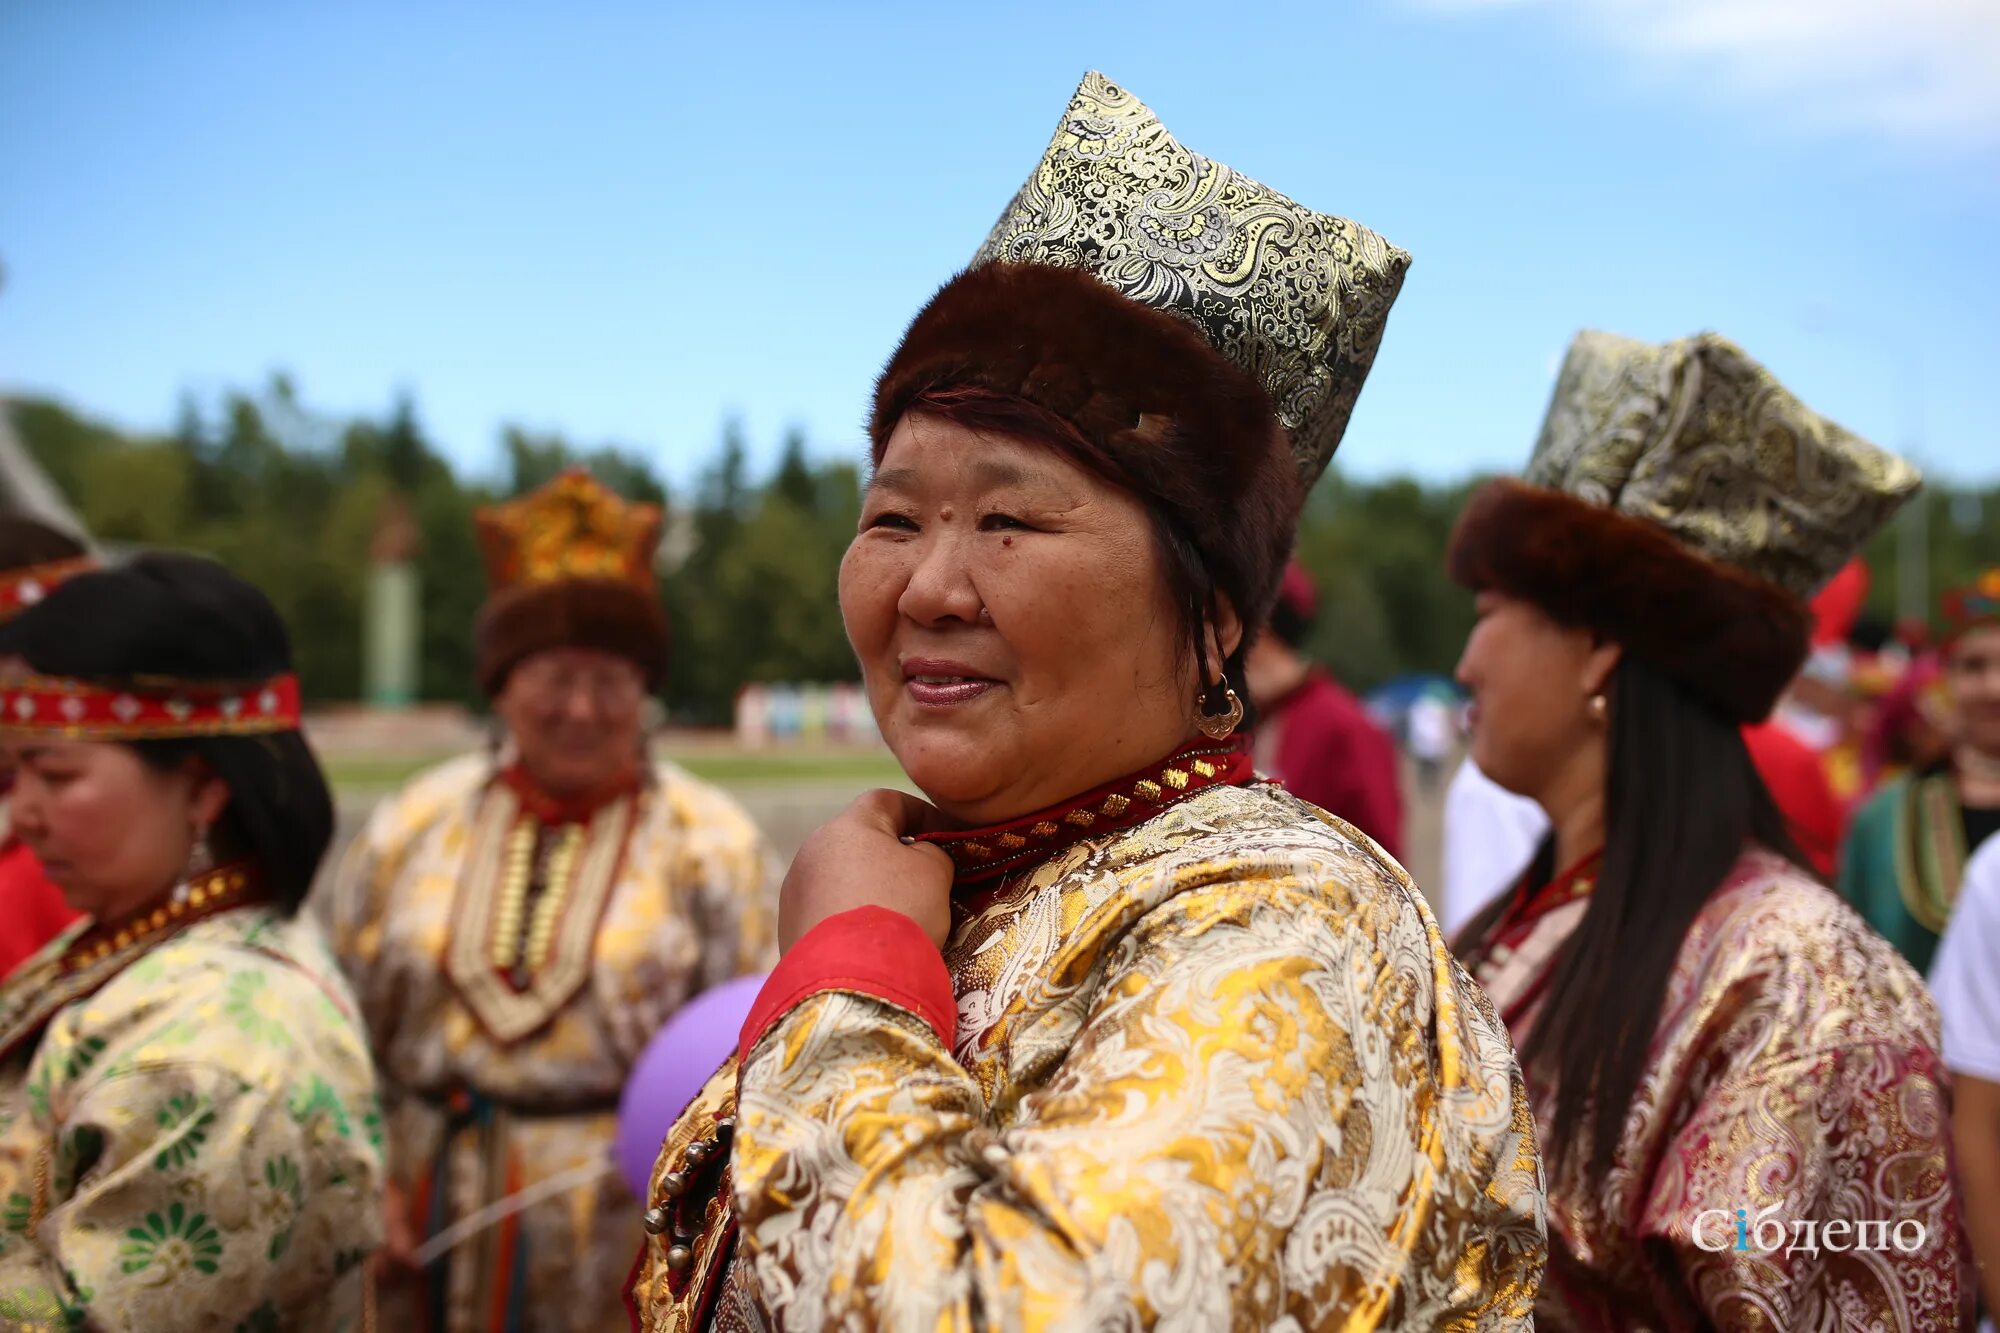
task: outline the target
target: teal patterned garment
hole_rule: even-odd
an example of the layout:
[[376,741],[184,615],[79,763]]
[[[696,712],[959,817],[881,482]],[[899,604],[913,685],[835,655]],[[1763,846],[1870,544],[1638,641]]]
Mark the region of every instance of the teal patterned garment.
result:
[[365,1256],[379,1243],[382,1215],[380,1121],[372,1067],[347,988],[313,925],[242,906],[196,922],[144,951],[68,972],[60,964],[67,935],[14,973],[0,990],[0,1329],[291,1330],[327,1333],[361,1329]]

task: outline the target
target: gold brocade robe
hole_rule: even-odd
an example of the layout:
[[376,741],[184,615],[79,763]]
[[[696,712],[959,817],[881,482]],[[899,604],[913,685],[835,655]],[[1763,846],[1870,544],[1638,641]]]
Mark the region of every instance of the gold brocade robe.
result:
[[68,970],[63,951],[90,923],[75,926],[11,974],[0,998],[0,1138],[0,1330],[143,1330],[147,1333],[358,1333],[363,1328],[365,1261],[382,1238],[381,1126],[366,1042],[349,993],[315,928],[257,905],[224,910],[150,943]]
[[958,1005],[955,1049],[911,1012],[868,994],[827,990],[794,1007],[758,1040],[739,1076],[733,1061],[714,1078],[667,1139],[660,1174],[735,1114],[726,1201],[711,1204],[688,1279],[670,1272],[664,1238],[649,1242],[634,1292],[644,1330],[721,1329],[1489,1329],[1526,1327],[1543,1259],[1540,1171],[1524,1089],[1498,1016],[1451,958],[1421,897],[1402,870],[1362,835],[1270,785],[1211,787],[1130,830],[1076,843],[990,892],[959,902],[945,955]]
[[410,1202],[419,1236],[430,1236],[504,1199],[561,1177],[573,1183],[456,1245],[430,1273],[432,1291],[384,1292],[384,1327],[420,1327],[412,1303],[427,1303],[434,1333],[525,1327],[540,1333],[592,1333],[628,1327],[620,1294],[640,1241],[637,1203],[609,1165],[618,1097],[635,1058],[678,1007],[705,988],[769,964],[777,866],[749,815],[727,795],[668,763],[657,764],[644,788],[593,814],[575,855],[567,905],[530,986],[509,985],[487,956],[497,928],[507,833],[528,816],[485,756],[468,756],[421,775],[378,809],[339,867],[322,906],[369,1025],[384,1085],[392,1180]]
[[[1647,1070],[1635,1095],[1605,1189],[1592,1193],[1574,1171],[1550,1172],[1548,1213],[1550,1262],[1536,1314],[1542,1329],[1921,1330],[1956,1329],[1972,1292],[1949,1163],[1950,1110],[1936,1009],[1916,973],[1836,895],[1772,853],[1745,855],[1689,929],[1668,987]],[[1518,944],[1480,960],[1475,972],[1523,1042],[1537,1019],[1546,970],[1587,909],[1588,896],[1573,896],[1540,917]],[[1551,1089],[1533,1088],[1544,1145],[1550,1142]],[[1869,1250],[1856,1246],[1862,1222],[1878,1237],[1901,1222],[1907,1229]],[[1792,1248],[1808,1221],[1815,1245]],[[1840,1223],[1831,1249],[1822,1241],[1828,1222]]]

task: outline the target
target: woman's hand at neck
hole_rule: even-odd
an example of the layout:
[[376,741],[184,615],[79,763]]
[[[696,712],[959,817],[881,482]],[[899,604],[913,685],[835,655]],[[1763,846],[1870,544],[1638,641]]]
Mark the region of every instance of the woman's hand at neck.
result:
[[914,920],[941,950],[948,935],[954,866],[948,854],[929,844],[904,842],[904,838],[943,827],[939,813],[924,801],[902,792],[884,789],[864,793],[835,818],[809,836],[796,855],[781,888],[778,927],[780,952],[786,952],[817,924],[840,913],[874,905],[898,912]]

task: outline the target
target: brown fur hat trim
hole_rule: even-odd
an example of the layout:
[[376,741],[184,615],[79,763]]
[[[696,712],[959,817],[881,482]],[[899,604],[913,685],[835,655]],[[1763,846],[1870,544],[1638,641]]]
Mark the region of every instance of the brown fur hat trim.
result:
[[912,403],[928,391],[973,386],[1024,399],[1070,422],[1100,453],[1080,461],[1137,494],[1195,544],[1219,590],[1228,595],[1249,630],[1260,626],[1267,615],[1292,544],[1301,497],[1299,471],[1268,396],[1256,378],[1223,355],[1191,325],[1123,295],[1082,270],[1040,264],[995,262],[964,271],[945,285],[919,313],[878,381],[869,429],[877,462],[897,422]]
[[480,685],[489,697],[498,695],[512,669],[532,653],[559,647],[590,648],[622,656],[636,663],[645,674],[648,690],[656,692],[665,681],[669,639],[665,612],[656,599],[630,583],[616,580],[569,579],[519,586],[494,593],[481,608],[474,627],[475,671]]
[[1462,511],[1451,539],[1447,563],[1452,579],[1473,590],[1493,589],[1532,602],[1559,621],[1596,630],[1671,677],[1737,724],[1765,719],[1803,663],[1809,649],[1811,614],[1805,602],[1775,584],[1697,554],[1661,527],[1560,492],[1501,478],[1478,489]]

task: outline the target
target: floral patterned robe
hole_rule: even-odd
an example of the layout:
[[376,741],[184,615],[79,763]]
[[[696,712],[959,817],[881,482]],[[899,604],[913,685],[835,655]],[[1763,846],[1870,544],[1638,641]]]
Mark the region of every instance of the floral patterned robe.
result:
[[[956,897],[941,1015],[919,996],[921,968],[940,964],[927,940],[887,941],[888,973],[829,985],[777,1009],[742,1062],[725,1065],[668,1137],[654,1182],[654,1202],[669,1200],[707,1142],[734,1140],[714,1198],[680,1197],[702,1213],[691,1264],[661,1234],[648,1243],[633,1292],[641,1329],[1413,1329],[1525,1328],[1543,1258],[1540,1171],[1524,1089],[1498,1017],[1451,958],[1420,895],[1398,866],[1362,835],[1270,785],[1211,787],[1127,830],[1085,839],[981,892]],[[758,1009],[820,930],[916,931],[905,917],[869,908],[825,922],[786,956]],[[1072,809],[1029,827],[1036,833],[1079,817]]]
[[252,906],[222,911],[151,944],[66,973],[61,952],[89,923],[74,928],[20,967],[0,995],[0,1181],[0,1328],[145,1330],[149,1333],[318,1333],[362,1328],[366,1260],[381,1233],[381,1131],[373,1073],[351,995],[313,925]]
[[486,959],[506,831],[532,816],[483,756],[468,756],[421,775],[378,808],[339,866],[323,902],[335,948],[354,981],[383,1073],[392,1178],[415,1209],[418,1234],[431,1235],[521,1191],[563,1176],[575,1183],[452,1248],[429,1273],[429,1291],[384,1290],[384,1326],[456,1333],[521,1326],[545,1333],[625,1328],[620,1290],[640,1241],[637,1203],[609,1165],[619,1095],[634,1060],[681,1003],[714,984],[768,964],[777,867],[761,834],[734,800],[669,763],[657,764],[646,787],[594,815],[577,861],[571,904],[550,943],[550,957],[524,990],[503,982]]
[[[1948,1161],[1949,1104],[1936,1009],[1916,973],[1836,895],[1773,853],[1748,852],[1689,929],[1666,995],[1649,1070],[1640,1082],[1605,1190],[1591,1193],[1572,1172],[1551,1175],[1548,1207],[1550,1263],[1536,1318],[1543,1329],[1929,1330],[1955,1328],[1972,1288]],[[1517,942],[1485,950],[1474,971],[1522,1041],[1538,1017],[1548,968],[1588,907],[1590,883],[1559,878],[1496,923],[1496,934]],[[1905,1242],[1921,1224],[1925,1240],[1911,1249],[1856,1247],[1864,1221],[1875,1231],[1906,1222]],[[1790,1249],[1799,1223],[1811,1221],[1815,1240],[1829,1222],[1840,1222],[1834,1246]],[[1549,1143],[1550,1089],[1534,1087],[1543,1141]],[[1785,1239],[1774,1251],[1761,1243],[1782,1229]]]

